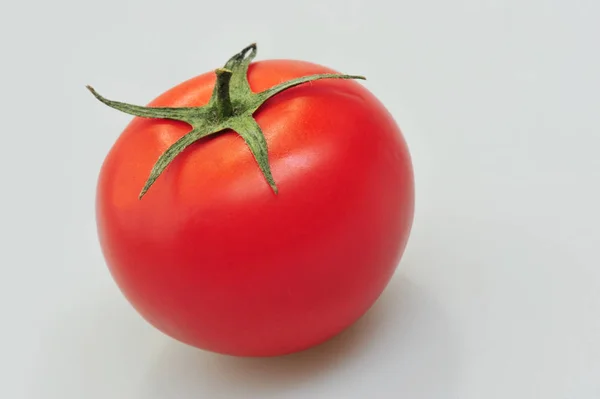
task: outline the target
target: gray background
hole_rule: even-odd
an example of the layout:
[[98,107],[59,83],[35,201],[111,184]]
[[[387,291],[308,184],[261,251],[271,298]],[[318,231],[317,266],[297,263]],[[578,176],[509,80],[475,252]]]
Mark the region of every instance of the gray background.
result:
[[[295,398],[545,398],[600,399],[600,257],[598,253],[600,212],[600,112],[600,2],[595,0],[315,1],[39,1],[2,3],[0,7],[2,143],[0,289],[0,397],[8,399]],[[97,103],[83,86],[91,83],[108,97],[143,104],[174,84],[221,65],[225,59],[253,40],[259,42],[259,58],[299,58],[369,77],[364,84],[388,106],[403,130],[413,154],[417,185],[417,211],[410,243],[396,276],[376,306],[351,330],[322,347],[287,358],[264,360],[226,358],[181,346],[144,323],[124,300],[108,274],[97,243],[94,215],[94,192],[98,170],[105,154],[130,118]]]

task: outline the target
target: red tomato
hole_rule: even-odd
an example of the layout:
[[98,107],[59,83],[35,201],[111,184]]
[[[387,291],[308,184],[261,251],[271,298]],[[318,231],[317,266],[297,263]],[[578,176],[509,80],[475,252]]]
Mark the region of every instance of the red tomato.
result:
[[[232,130],[208,137],[191,145],[173,161],[141,200],[137,197],[159,155],[191,129],[185,122],[135,117],[112,147],[101,169],[97,190],[97,223],[101,247],[111,273],[127,299],[148,322],[175,339],[206,350],[239,356],[273,356],[299,351],[326,341],[351,325],[372,306],[390,280],[404,251],[412,224],[414,201],[413,173],[408,149],[395,121],[381,103],[358,82],[350,80],[320,80],[295,87],[270,98],[254,115],[268,143],[269,159],[278,194],[271,190],[244,140]],[[259,92],[287,80],[313,74],[337,72],[305,61],[269,60],[250,64],[248,78],[252,91]],[[215,84],[214,72],[198,76],[165,92],[151,103],[152,107],[195,107],[207,104]]]

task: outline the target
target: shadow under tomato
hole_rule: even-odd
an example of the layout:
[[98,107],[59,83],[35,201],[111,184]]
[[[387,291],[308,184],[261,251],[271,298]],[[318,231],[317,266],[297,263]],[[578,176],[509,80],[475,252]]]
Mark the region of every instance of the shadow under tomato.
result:
[[[356,390],[360,392],[361,386],[388,386],[381,393],[394,388],[393,398],[402,393],[418,397],[432,397],[449,393],[454,380],[456,353],[453,337],[438,306],[415,285],[400,274],[394,279],[374,306],[358,321],[343,333],[320,345],[301,352],[280,357],[264,358],[239,358],[203,352],[171,340],[157,360],[154,368],[149,370],[140,398],[149,399],[154,398],[177,397],[182,399],[203,397],[250,398],[281,397],[284,393],[308,384],[312,387],[323,384],[330,390],[332,380],[343,381],[343,385],[356,384]],[[396,384],[409,384],[417,391],[400,386],[393,388]],[[431,384],[431,378],[436,378],[436,384]],[[360,381],[363,376],[371,381]]]

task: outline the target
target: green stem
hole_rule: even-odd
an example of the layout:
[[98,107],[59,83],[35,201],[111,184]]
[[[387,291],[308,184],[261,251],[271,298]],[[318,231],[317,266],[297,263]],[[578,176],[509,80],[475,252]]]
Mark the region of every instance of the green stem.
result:
[[157,118],[175,120],[188,122],[188,118],[193,112],[199,109],[195,107],[181,107],[177,108],[163,107],[146,107],[110,100],[102,96],[92,87],[88,85],[87,88],[98,100],[112,108],[131,115],[148,118]]
[[362,76],[354,75],[326,74],[319,74],[299,78],[284,82],[278,85],[257,94],[257,101],[260,105],[270,98],[282,92],[283,91],[302,84],[305,83],[322,79],[351,79],[366,80],[366,78]]
[[233,108],[230,96],[230,83],[232,75],[232,71],[224,68],[218,68],[215,72],[217,77],[212,97],[212,106],[216,107],[215,108],[220,121],[233,116]]
[[234,118],[229,125],[231,129],[237,132],[242,132],[240,134],[248,146],[256,160],[265,178],[275,194],[277,194],[278,190],[272,174],[268,160],[268,156],[266,140],[260,127],[254,118]]
[[285,82],[259,93],[252,93],[247,78],[248,69],[257,52],[256,44],[251,44],[229,59],[223,68],[215,69],[216,80],[211,99],[205,107],[145,107],[106,99],[89,86],[86,86],[98,100],[110,107],[134,116],[150,118],[158,118],[182,121],[191,125],[193,129],[168,148],[159,158],[153,167],[147,180],[139,195],[140,200],[173,160],[190,145],[204,137],[230,129],[242,136],[272,191],[277,195],[278,189],[270,169],[267,144],[261,129],[252,115],[270,98],[281,92],[304,83],[322,79],[366,79],[362,76],[337,74],[322,74],[307,76]]

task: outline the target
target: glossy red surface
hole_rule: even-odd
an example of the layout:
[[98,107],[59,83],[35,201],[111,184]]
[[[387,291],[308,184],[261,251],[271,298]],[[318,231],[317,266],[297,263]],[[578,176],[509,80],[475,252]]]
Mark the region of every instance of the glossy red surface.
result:
[[[381,103],[357,81],[323,80],[296,87],[271,98],[255,115],[267,139],[272,170],[280,194],[274,195],[241,137],[230,131],[195,143],[171,164],[141,201],[137,197],[157,157],[190,129],[185,123],[134,118],[113,146],[102,167],[97,189],[97,218],[100,243],[112,275],[126,297],[148,322],[173,338],[210,351],[245,356],[272,356],[298,351],[323,342],[352,324],[374,303],[390,279],[405,248],[413,218],[414,197],[413,176],[409,154],[399,128]],[[261,91],[283,81],[310,74],[335,72],[321,66],[297,61],[273,60],[252,63],[248,76],[253,91]],[[214,73],[207,73],[178,85],[151,102],[151,106],[197,106],[207,104],[215,80]]]

